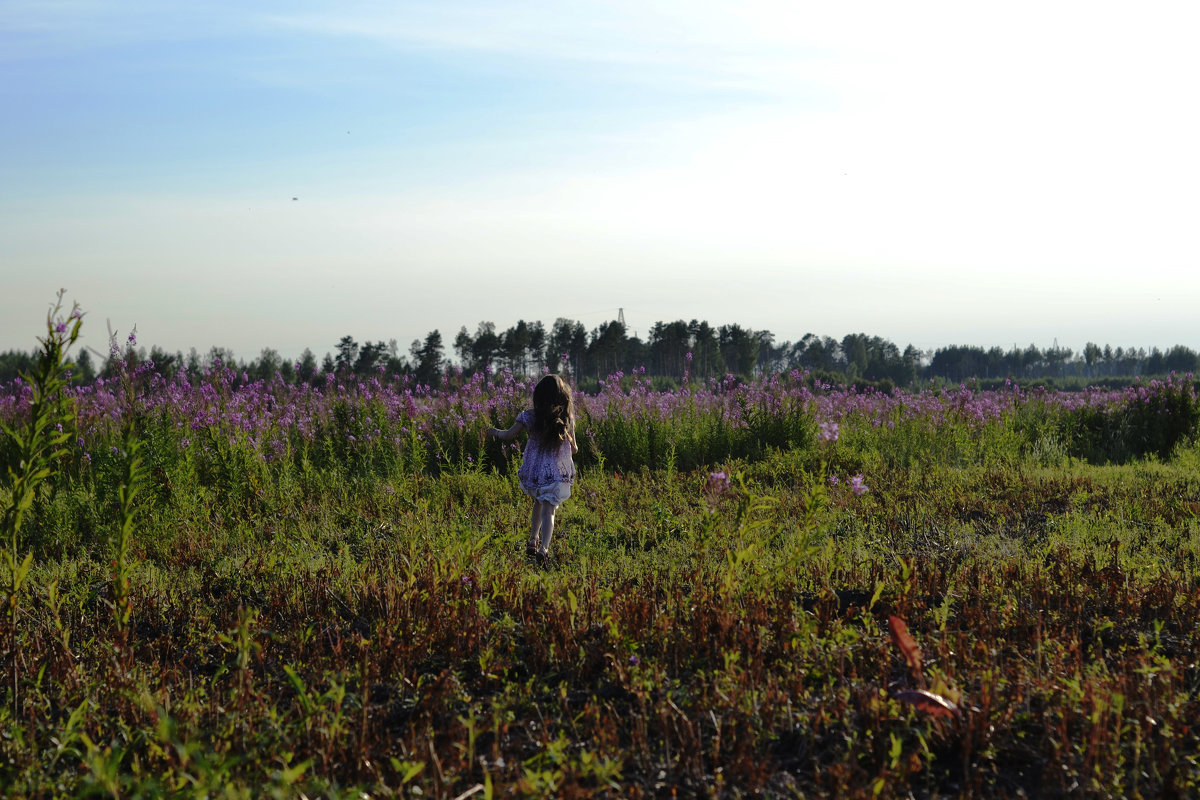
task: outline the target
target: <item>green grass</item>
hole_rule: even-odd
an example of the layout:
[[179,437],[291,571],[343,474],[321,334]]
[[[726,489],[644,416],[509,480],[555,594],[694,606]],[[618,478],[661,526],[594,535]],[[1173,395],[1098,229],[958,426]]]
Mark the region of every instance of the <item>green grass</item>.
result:
[[[1169,461],[1116,466],[885,465],[886,458],[845,457],[873,467],[866,495],[829,488],[806,451],[723,465],[745,482],[713,503],[703,490],[708,471],[585,471],[560,515],[553,566],[535,570],[520,558],[529,509],[512,476],[475,472],[352,481],[320,473],[267,483],[261,497],[226,496],[198,484],[185,464],[170,474],[174,488],[147,505],[131,546],[132,613],[127,641],[113,627],[105,534],[100,483],[62,486],[39,506],[41,546],[17,639],[22,690],[19,714],[5,713],[2,778],[11,795],[360,796],[455,796],[479,784],[498,796],[657,796],[673,785],[683,796],[939,796],[969,791],[984,796],[1094,794],[1157,797],[1170,787],[1195,792],[1200,593],[1197,452],[1188,448]],[[923,680],[959,705],[963,719],[937,719],[893,697],[917,681],[887,637],[887,614],[902,616],[926,653]]]

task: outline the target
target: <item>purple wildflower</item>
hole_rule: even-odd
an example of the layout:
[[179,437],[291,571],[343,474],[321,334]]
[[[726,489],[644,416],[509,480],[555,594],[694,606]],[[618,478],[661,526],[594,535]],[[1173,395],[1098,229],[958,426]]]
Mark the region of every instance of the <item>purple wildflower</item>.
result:
[[724,471],[716,471],[709,473],[703,488],[703,492],[710,507],[710,511],[714,511],[720,500],[731,493],[732,487],[730,476]]
[[731,483],[729,475],[723,471],[716,471],[709,474],[707,483],[710,488],[720,493],[726,493],[731,487]]
[[707,478],[704,491],[709,498],[710,502],[714,502],[724,496],[730,493],[732,486],[730,477],[726,471],[715,471],[710,473]]

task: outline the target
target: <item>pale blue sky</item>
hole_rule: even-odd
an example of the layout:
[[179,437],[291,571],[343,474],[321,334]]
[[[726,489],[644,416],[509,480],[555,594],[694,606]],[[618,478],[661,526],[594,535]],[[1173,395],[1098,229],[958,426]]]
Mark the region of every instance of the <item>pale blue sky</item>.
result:
[[32,348],[48,303],[61,286],[89,312],[89,344],[103,348],[105,323],[170,350],[226,346],[248,359],[268,345],[291,357],[307,346],[321,356],[343,335],[408,344],[437,327],[449,343],[459,326],[571,316],[591,328],[624,310],[629,326],[643,336],[654,321],[697,318],[772,330],[779,340],[862,331],[926,349],[945,344],[1026,345],[1200,346],[1196,307],[1200,294],[1200,111],[1194,101],[1200,56],[1192,41],[1200,16],[1190,3],[965,3],[647,2],[170,2],[166,0],[0,0],[0,348]]

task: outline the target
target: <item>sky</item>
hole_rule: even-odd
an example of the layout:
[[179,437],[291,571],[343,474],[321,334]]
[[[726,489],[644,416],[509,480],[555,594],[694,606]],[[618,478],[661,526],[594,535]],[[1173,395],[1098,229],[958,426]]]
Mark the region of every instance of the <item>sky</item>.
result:
[[952,344],[1171,347],[1200,348],[1200,105],[1196,101],[1200,54],[1193,41],[1200,10],[1191,2],[807,2],[803,0],[379,1],[0,0],[0,349],[33,349],[58,288],[84,309],[86,344],[104,351],[110,330],[174,352],[221,346],[248,360],[268,346],[290,359],[309,347],[320,357],[346,334],[361,342],[397,340],[401,352],[436,328],[448,345],[460,327],[568,317],[592,329],[622,313],[631,332],[645,338],[654,322],[697,319],[773,332],[777,342],[861,332],[928,350]]

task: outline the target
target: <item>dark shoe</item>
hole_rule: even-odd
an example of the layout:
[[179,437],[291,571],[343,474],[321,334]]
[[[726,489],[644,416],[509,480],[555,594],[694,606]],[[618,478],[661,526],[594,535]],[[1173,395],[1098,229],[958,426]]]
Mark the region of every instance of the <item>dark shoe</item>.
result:
[[536,561],[539,554],[537,549],[531,544],[527,543],[526,545],[525,552],[526,559],[532,561]]

